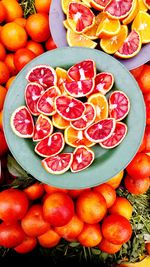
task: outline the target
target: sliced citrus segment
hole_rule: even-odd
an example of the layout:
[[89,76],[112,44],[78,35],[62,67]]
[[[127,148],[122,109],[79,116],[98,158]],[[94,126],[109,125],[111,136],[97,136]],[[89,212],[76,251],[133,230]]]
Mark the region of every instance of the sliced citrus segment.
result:
[[101,147],[108,149],[111,149],[119,145],[124,139],[127,133],[127,125],[124,123],[120,122],[116,122],[116,127],[113,133],[112,134],[107,140],[100,143],[99,143]]
[[68,95],[70,95],[70,96],[78,98],[83,97],[88,95],[93,92],[94,86],[95,84],[94,79],[91,79],[87,80],[82,80],[78,81],[66,82],[63,84],[64,88]]
[[[72,2],[74,2],[74,0],[61,0],[61,6],[64,13],[67,14],[69,4]],[[80,2],[80,0],[75,0],[76,2]]]
[[120,58],[129,58],[133,57],[138,54],[141,49],[142,42],[141,41],[141,37],[139,33],[137,31],[133,30],[132,30],[122,45],[115,54],[115,56],[119,57]]
[[85,146],[80,146],[76,148],[73,153],[73,161],[71,165],[71,171],[75,173],[76,172],[82,171],[83,170],[87,168],[93,163],[95,156],[94,152],[90,149]]
[[32,115],[36,116],[39,115],[39,111],[37,109],[37,103],[39,99],[44,92],[44,90],[42,86],[37,83],[33,82],[35,83],[28,83],[25,89],[25,100],[26,104]]
[[55,156],[56,155],[60,153],[63,149],[65,144],[64,142],[64,138],[62,133],[58,132],[54,133],[52,135],[45,138],[38,143],[35,147],[35,152],[39,155],[43,157]]
[[58,67],[56,67],[57,82],[57,85],[63,95],[64,94],[66,93],[64,89],[63,84],[65,82],[71,82],[71,80],[68,75],[66,70],[62,68]]
[[85,103],[85,111],[83,116],[79,119],[75,121],[71,122],[70,123],[70,124],[74,129],[79,130],[83,130],[85,129],[94,122],[96,116],[96,112],[93,104],[89,103]]
[[100,38],[108,38],[115,35],[119,33],[121,25],[120,26],[120,22],[119,19],[115,19],[109,18],[107,14],[103,12],[101,14],[102,17],[101,20],[97,29],[96,36],[98,36]]
[[67,19],[63,21],[63,24],[66,29],[70,29],[70,26],[67,20]]
[[108,38],[102,38],[100,41],[100,45],[103,50],[104,51],[109,54],[113,54],[120,48],[127,37],[128,33],[128,27],[125,25],[121,25],[121,28],[118,34],[112,37]]
[[41,113],[48,116],[52,115],[56,113],[55,105],[54,102],[56,97],[60,95],[61,95],[61,93],[58,87],[56,86],[52,86],[54,87],[51,87],[45,91],[43,95],[39,98],[37,105],[37,110]]
[[141,11],[145,11],[145,13],[148,9],[144,3],[144,1],[142,0],[138,0],[138,9]]
[[91,8],[91,0],[82,0],[82,1],[86,6]]
[[69,170],[71,166],[73,159],[73,154],[71,153],[60,153],[62,154],[57,154],[59,155],[49,157],[42,160],[42,165],[45,169],[48,172],[52,174],[62,174]]
[[144,3],[147,8],[150,9],[150,0],[143,0]]
[[90,59],[86,60],[85,60],[78,63],[74,65],[70,68],[68,70],[68,75],[71,79],[75,81],[79,81],[89,79],[95,78],[96,74],[96,66],[94,61]]
[[53,126],[54,126],[59,129],[63,129],[67,128],[70,124],[70,122],[66,120],[61,116],[57,113],[53,115],[52,118]]
[[103,10],[110,1],[111,0],[91,0],[90,2],[92,7],[96,9],[101,11],[102,10]]
[[100,12],[97,16],[96,14],[95,21],[95,22],[93,26],[88,30],[84,33],[85,36],[92,40],[99,38],[96,36],[97,29],[102,18],[102,16]]
[[74,32],[70,29],[68,29],[67,32],[67,41],[68,45],[72,47],[73,46],[78,46],[82,47],[95,48],[97,45],[97,43],[91,40],[86,36],[82,34],[78,34]]
[[114,77],[111,73],[107,72],[101,72],[96,75],[95,82],[95,87],[93,91],[93,93],[100,93],[104,95],[112,89],[114,82]]
[[55,70],[50,66],[46,65],[39,65],[34,67],[27,73],[26,77],[27,81],[32,82],[36,82],[43,86],[44,88],[48,88],[54,85],[56,85],[57,82],[57,78]]
[[76,2],[71,2],[68,7],[67,18],[69,24],[73,31],[78,33],[82,33],[86,31],[87,30],[92,27],[95,22],[95,16],[94,14],[85,4]]
[[34,128],[34,123],[31,114],[29,110],[26,106],[21,106],[18,108],[12,113],[10,122],[11,126],[12,129],[14,133],[18,136],[22,138],[29,138],[33,136]]
[[95,108],[96,112],[96,115],[95,122],[99,121],[100,119],[104,119],[108,117],[108,103],[106,97],[100,93],[96,93],[94,94],[93,94],[88,98],[88,102],[93,104]]
[[39,117],[38,117],[34,128],[33,141],[39,141],[52,134],[53,130],[53,125],[51,119],[46,116],[42,114],[40,114]]
[[92,142],[87,139],[84,134],[84,131],[80,130],[76,130],[70,126],[66,128],[64,132],[65,140],[66,144],[70,145],[72,147],[76,147],[80,145],[85,145],[86,147],[90,147],[96,144]]
[[56,99],[56,109],[59,115],[60,115],[65,119],[71,121],[81,118],[85,110],[85,104],[80,101],[74,98],[69,96],[64,96],[64,95],[62,96],[58,96]]
[[110,17],[116,19],[122,19],[128,16],[132,9],[133,4],[133,0],[111,0],[107,5],[104,10],[108,15]]
[[124,19],[123,19],[122,23],[125,25],[126,25],[132,22],[135,17],[137,14],[139,9],[138,4],[138,0],[133,0],[132,10],[131,11],[128,16]]
[[108,118],[99,121],[89,126],[85,131],[85,135],[89,141],[97,143],[102,142],[109,138],[111,136],[115,129],[116,124],[116,120],[113,118]]
[[126,117],[129,112],[130,108],[130,103],[129,99],[125,93],[117,90],[112,93],[109,98],[109,111],[110,117],[115,118],[116,122],[117,121],[123,120]]
[[132,24],[132,29],[138,31],[140,34],[143,45],[145,43],[149,43],[150,41],[150,15],[147,13],[143,11],[139,11]]

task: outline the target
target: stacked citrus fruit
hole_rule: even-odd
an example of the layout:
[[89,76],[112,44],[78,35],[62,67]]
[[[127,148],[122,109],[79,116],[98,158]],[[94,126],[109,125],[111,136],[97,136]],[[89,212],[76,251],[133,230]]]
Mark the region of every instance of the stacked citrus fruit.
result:
[[[97,73],[95,62],[89,58],[73,65],[67,70],[57,67],[56,70],[50,66],[46,65],[39,65],[32,68],[26,75],[27,85],[25,89],[25,100],[26,106],[18,107],[13,113],[11,117],[11,125],[12,129],[19,137],[26,138],[33,138],[33,141],[37,143],[35,147],[35,152],[46,159],[42,159],[42,164],[49,173],[60,174],[65,172],[70,169],[74,172],[82,171],[91,165],[94,160],[95,155],[90,147],[98,144],[102,147],[108,149],[114,148],[122,142],[127,133],[127,125],[122,121],[128,114],[130,107],[130,102],[126,94],[119,90],[114,90],[107,98],[106,95],[112,88],[114,84],[114,78],[112,74],[107,72],[103,72]],[[64,148],[65,144],[75,148],[74,153],[61,153]],[[34,120],[32,116],[37,119],[34,126]]]
[[149,10],[150,8],[149,1],[143,0],[103,0],[105,1],[97,0],[79,0],[75,1],[71,0],[61,0],[62,9],[66,16],[66,20],[64,20],[64,25],[67,30],[67,41],[70,46],[84,46],[92,48],[99,48],[109,54],[113,54],[117,57],[122,58],[129,58],[133,57],[138,54],[141,49],[142,45],[150,42],[150,17]]

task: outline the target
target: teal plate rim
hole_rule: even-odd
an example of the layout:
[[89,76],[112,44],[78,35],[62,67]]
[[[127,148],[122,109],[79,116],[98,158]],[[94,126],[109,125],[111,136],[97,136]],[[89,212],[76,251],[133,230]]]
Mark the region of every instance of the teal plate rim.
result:
[[[66,47],[62,48],[58,48],[47,52],[37,57],[25,66],[18,74],[8,92],[6,98],[4,105],[3,120],[4,131],[7,143],[12,154],[22,168],[39,181],[56,187],[70,189],[77,189],[93,187],[105,182],[110,179],[126,167],[135,155],[139,148],[144,134],[146,122],[145,107],[142,93],[137,83],[125,66],[112,57],[103,52],[95,49],[74,47]],[[97,72],[104,71],[111,72],[114,76],[116,89],[121,90],[127,94],[131,103],[131,109],[125,121],[128,126],[128,132],[126,137],[122,143],[116,148],[109,150],[102,149],[97,145],[91,148],[95,153],[95,159],[92,165],[83,171],[76,173],[72,173],[69,171],[60,175],[54,175],[47,173],[40,163],[42,158],[35,154],[33,149],[34,147],[32,140],[24,139],[20,138],[14,134],[10,126],[10,118],[13,111],[18,107],[25,104],[24,97],[24,89],[27,83],[25,77],[28,71],[33,67],[40,64],[48,64],[55,68],[58,66],[66,69],[74,64],[85,59],[92,59],[96,62]]]

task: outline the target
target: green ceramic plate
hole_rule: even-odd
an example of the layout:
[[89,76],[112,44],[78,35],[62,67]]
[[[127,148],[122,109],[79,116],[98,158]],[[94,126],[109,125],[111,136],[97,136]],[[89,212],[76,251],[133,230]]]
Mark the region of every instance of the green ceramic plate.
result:
[[[25,170],[39,181],[61,188],[75,189],[84,188],[95,186],[108,180],[126,167],[131,160],[133,158],[139,147],[144,133],[145,125],[145,108],[142,94],[136,82],[125,67],[112,57],[95,49],[71,47],[57,49],[47,52],[36,58],[27,65],[24,68],[18,75],[9,90],[7,95],[4,107],[4,130],[10,150],[17,161]],[[12,131],[10,125],[10,118],[13,111],[18,107],[25,104],[24,97],[24,90],[27,83],[25,77],[28,71],[33,67],[39,64],[48,64],[55,68],[57,66],[68,69],[72,65],[85,59],[92,59],[96,62],[97,72],[104,71],[110,72],[114,75],[115,81],[115,88],[124,91],[129,97],[131,104],[131,108],[128,116],[125,122],[128,124],[128,134],[122,143],[117,147],[110,150],[106,150],[99,147],[99,145],[93,147],[96,157],[94,163],[87,169],[78,173],[74,174],[69,171],[61,175],[52,175],[46,172],[41,165],[41,158],[35,154],[32,140],[23,139],[16,136]],[[66,147],[67,151],[71,149]]]

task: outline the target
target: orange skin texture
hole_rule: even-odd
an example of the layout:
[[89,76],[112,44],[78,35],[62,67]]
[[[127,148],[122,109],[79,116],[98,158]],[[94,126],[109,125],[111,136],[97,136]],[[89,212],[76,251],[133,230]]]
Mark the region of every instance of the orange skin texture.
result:
[[96,246],[100,243],[102,239],[102,235],[101,231],[100,226],[99,224],[84,224],[83,230],[81,232],[78,237],[78,240],[82,246],[88,247],[92,247]]
[[43,213],[45,220],[51,224],[53,226],[62,226],[66,224],[70,221],[74,214],[74,204],[72,199],[66,194],[62,192],[57,192],[50,194],[45,200],[43,204]]
[[144,65],[142,65],[134,69],[130,70],[131,73],[134,77],[136,79],[139,77],[143,69]]
[[17,1],[13,0],[2,0],[2,2],[5,8],[6,12],[6,21],[9,22],[14,21],[14,19],[23,17],[23,11],[21,7]]
[[126,169],[127,173],[134,178],[134,177],[137,178],[144,178],[150,176],[150,157],[144,153],[140,152],[142,153],[137,153],[133,159],[129,164]]
[[38,199],[42,197],[44,193],[44,187],[42,183],[36,182],[35,183],[31,185],[24,189],[24,191],[30,200],[34,200]]
[[116,192],[112,186],[108,184],[104,183],[100,185],[99,185],[94,188],[94,192],[95,191],[99,193],[104,197],[106,202],[107,208],[110,208],[114,203],[116,199]]
[[51,194],[57,192],[61,192],[66,193],[69,191],[66,189],[59,188],[46,184],[44,184],[44,188],[46,192],[46,193]]
[[48,14],[50,9],[51,1],[52,0],[35,0],[35,7],[37,12],[43,12]]
[[76,210],[77,214],[81,220],[82,220],[86,223],[93,224],[100,222],[104,217],[106,215],[107,209],[106,202],[103,196],[100,194],[96,192],[92,191],[83,191],[79,196],[76,202]]
[[25,236],[25,235],[19,223],[17,222],[14,224],[7,224],[4,222],[3,221],[0,225],[0,246],[4,246],[6,248],[12,248],[20,244],[24,240]]
[[46,50],[48,50],[48,51],[53,49],[57,48],[57,47],[53,40],[51,36],[50,36],[48,40],[47,40],[45,44]]
[[16,23],[24,28],[25,28],[26,23],[26,19],[24,18],[17,18],[13,21]]
[[2,23],[6,18],[6,10],[2,2],[0,2],[0,23]]
[[146,142],[146,136],[145,133],[141,144],[139,148],[138,152],[143,152],[145,150]]
[[42,235],[38,236],[38,239],[39,243],[42,247],[49,248],[56,246],[60,241],[61,237],[52,229],[49,230]]
[[145,64],[142,71],[141,71],[140,75],[137,80],[140,88],[142,90],[143,94],[145,94],[150,92],[150,66],[146,64]]
[[10,74],[9,70],[7,66],[4,62],[0,61],[0,85],[4,84],[5,83],[6,83],[10,76]]
[[5,98],[7,93],[7,89],[4,87],[0,85],[0,110],[4,109],[3,108]]
[[147,252],[150,256],[150,242],[148,243],[146,243],[145,247],[147,251]]
[[5,137],[3,131],[0,131],[0,138],[1,142],[0,151],[0,156],[4,155],[7,151],[8,153],[8,148]]
[[17,76],[13,76],[9,78],[6,84],[6,86],[5,84],[7,91],[9,89],[12,83],[16,77]]
[[86,188],[88,189],[72,189],[68,190],[68,193],[71,198],[75,199],[79,196],[81,192],[86,191],[90,191],[90,188]]
[[147,124],[145,131],[145,141],[146,139],[145,144],[145,148],[144,152],[150,152],[150,126],[148,125]]
[[8,68],[11,76],[13,76],[17,74],[18,72],[14,64],[14,54],[12,53],[10,53],[6,55],[5,61],[4,61]]
[[2,121],[3,111],[1,109],[0,114],[0,130],[3,131],[3,125]]
[[43,209],[42,205],[38,204],[33,204],[35,205],[32,205],[23,219],[22,218],[21,225],[23,229],[26,234],[27,235],[32,237],[36,237],[43,234],[44,233],[49,230],[50,226],[49,223],[44,220],[43,213]]
[[27,43],[26,48],[33,52],[36,56],[38,56],[42,54],[43,52],[44,54],[44,49],[42,45],[42,44],[35,42],[31,40],[30,39]]
[[116,175],[108,181],[106,183],[110,185],[115,189],[118,188],[122,180],[124,173],[124,171],[122,171]]
[[137,195],[146,193],[150,186],[150,179],[149,177],[141,178],[136,178],[136,177],[134,178],[128,175],[126,175],[124,181],[125,186],[130,193],[132,194],[136,194]]
[[1,42],[0,45],[0,60],[3,61],[4,61],[4,60],[6,56],[6,50],[3,44]]
[[37,239],[34,237],[32,237],[26,236],[24,240],[19,245],[14,248],[14,249],[17,253],[24,254],[28,253],[34,249],[36,247],[37,243]]
[[103,238],[99,245],[98,246],[100,250],[106,253],[110,254],[114,254],[118,252],[121,248],[122,245],[118,245],[110,243],[109,241],[104,238]]
[[109,213],[112,214],[117,214],[121,215],[127,219],[129,220],[131,218],[132,214],[133,208],[129,201],[126,198],[122,197],[117,197],[115,202],[114,203],[109,209]]
[[30,50],[26,48],[22,48],[18,49],[15,53],[14,58],[14,64],[18,72],[28,63],[33,59],[36,57],[35,53],[34,53]]

